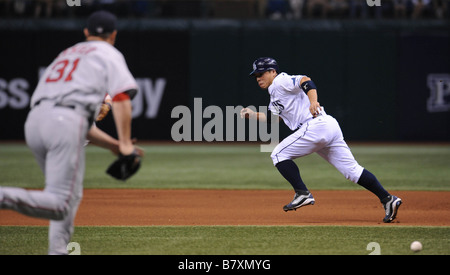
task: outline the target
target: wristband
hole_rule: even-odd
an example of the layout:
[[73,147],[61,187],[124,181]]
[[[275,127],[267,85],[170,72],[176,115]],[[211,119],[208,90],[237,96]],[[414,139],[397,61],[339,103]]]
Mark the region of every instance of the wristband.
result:
[[306,94],[311,90],[316,89],[316,87],[313,81],[311,80],[307,80],[309,81],[304,81],[300,86]]

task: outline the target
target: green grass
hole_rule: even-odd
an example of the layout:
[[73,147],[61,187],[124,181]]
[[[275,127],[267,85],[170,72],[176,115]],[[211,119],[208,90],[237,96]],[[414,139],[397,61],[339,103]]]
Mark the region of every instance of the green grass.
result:
[[[80,245],[80,251],[82,255],[367,255],[374,251],[366,247],[373,241],[379,244],[381,255],[410,255],[414,254],[429,255],[450,255],[450,227],[410,227],[388,226],[367,227],[349,226],[146,226],[144,227],[77,227],[72,240]],[[45,254],[47,242],[47,227],[0,227],[0,254]],[[416,239],[422,242],[424,249],[418,253],[413,253],[409,248],[410,243]]]
[[[450,227],[415,227],[387,225],[371,227],[337,226],[162,226],[136,227],[76,227],[72,241],[80,244],[81,254],[96,254],[213,255],[342,254],[370,254],[367,245],[371,242],[379,243],[382,254],[413,254],[409,249],[409,244],[416,239],[424,244],[424,250],[418,254],[450,254]],[[86,147],[87,161],[86,165],[85,188],[207,188],[232,189],[290,189],[290,185],[282,178],[272,164],[269,153],[261,153],[259,145],[216,145],[212,144],[190,145],[155,145],[142,146],[147,151],[141,170],[126,183],[116,181],[105,174],[106,167],[115,159],[110,152],[91,146]],[[358,162],[376,175],[388,190],[423,190],[450,191],[450,145],[358,145],[350,145]],[[0,144],[0,186],[13,186],[29,188],[44,188],[44,178],[30,150],[24,144]],[[18,226],[0,226],[0,254],[47,254],[48,227]],[[297,160],[303,179],[311,190],[362,189],[359,185],[347,181],[336,169],[314,154]]]
[[[106,167],[112,162],[113,156],[109,151],[89,145],[86,150],[87,159],[86,164],[85,188],[208,188],[231,189],[290,189],[290,185],[282,178],[273,166],[269,153],[260,152],[260,145],[231,145],[202,144],[198,145],[154,145],[142,146],[146,152],[142,167],[138,174],[125,183],[114,180],[105,174]],[[377,176],[387,190],[423,190],[450,191],[450,145],[352,145],[352,152],[359,163]],[[42,174],[29,149],[25,145],[4,144],[0,146],[0,166],[1,172],[0,185],[36,188],[42,188],[44,180]],[[297,160],[303,179],[309,188],[313,190],[361,189],[361,187],[347,180],[333,167],[315,153]]]

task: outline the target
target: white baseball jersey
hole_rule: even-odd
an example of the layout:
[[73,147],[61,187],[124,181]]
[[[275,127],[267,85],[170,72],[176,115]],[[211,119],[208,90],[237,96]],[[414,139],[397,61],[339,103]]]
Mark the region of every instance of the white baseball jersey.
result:
[[313,117],[309,110],[310,104],[309,98],[300,86],[300,82],[304,75],[289,75],[285,73],[281,73],[274,78],[272,84],[267,88],[270,95],[270,109],[273,114],[279,115],[290,129],[295,131],[276,146],[271,155],[274,165],[282,161],[295,159],[316,152],[334,166],[348,179],[356,183],[358,180],[364,168],[357,163],[344,139],[342,132],[338,123],[332,116],[327,115],[322,107],[320,115],[313,119]]
[[104,41],[85,41],[77,44],[61,52],[58,56],[47,68],[42,76],[32,97],[30,106],[34,106],[40,99],[49,99],[59,103],[76,103],[85,106],[88,110],[97,111],[107,92],[112,98],[119,93],[132,89],[137,89],[138,87],[135,80],[129,70],[123,56],[115,47]]
[[312,119],[312,115],[309,110],[310,102],[308,97],[300,86],[300,82],[304,75],[289,75],[283,72],[277,75],[270,86],[267,88],[270,95],[270,101],[269,110],[275,115],[279,115],[291,130],[296,130],[309,119]]

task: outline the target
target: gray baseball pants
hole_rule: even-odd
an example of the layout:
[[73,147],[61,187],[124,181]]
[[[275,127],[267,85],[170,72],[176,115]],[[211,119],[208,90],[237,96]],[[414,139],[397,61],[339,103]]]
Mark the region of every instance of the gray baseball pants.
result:
[[8,187],[0,187],[0,208],[13,210],[26,215],[50,220],[49,229],[49,254],[67,254],[67,247],[74,230],[74,220],[82,197],[85,166],[85,153],[84,146],[89,125],[88,121],[84,115],[78,113],[76,109],[62,106],[57,106],[51,101],[44,101],[30,111],[25,124],[25,136],[27,144],[33,153],[45,176],[45,188],[41,190],[27,190],[22,188]]

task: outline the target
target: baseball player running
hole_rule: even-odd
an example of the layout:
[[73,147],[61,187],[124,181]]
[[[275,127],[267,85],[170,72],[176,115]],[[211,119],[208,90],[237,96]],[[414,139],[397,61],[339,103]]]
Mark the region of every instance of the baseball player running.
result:
[[[388,193],[373,174],[358,164],[345,141],[339,125],[335,118],[326,114],[323,108],[319,104],[316,86],[310,78],[304,75],[290,75],[284,72],[279,73],[278,64],[272,57],[262,57],[253,62],[253,71],[249,74],[255,77],[260,88],[267,89],[270,97],[269,113],[276,115],[294,132],[277,145],[271,155],[274,165],[285,179],[291,184],[295,192],[294,199],[288,204],[283,207],[284,211],[296,210],[298,208],[315,203],[314,198],[302,180],[298,167],[292,160],[316,152],[331,164],[348,179],[366,188],[379,198],[385,210],[385,215],[383,222],[388,223],[394,220],[402,200],[395,196]],[[265,113],[254,111],[248,108],[242,108],[240,117],[270,122]]]
[[[82,197],[83,181],[85,169],[85,151],[84,146],[87,138],[93,144],[109,149],[116,154],[128,155],[136,152],[131,139],[131,98],[138,92],[138,87],[126,64],[124,57],[114,46],[116,35],[116,17],[109,12],[97,11],[89,17],[87,27],[83,30],[87,40],[62,51],[47,68],[40,80],[31,99],[31,109],[25,123],[25,138],[45,176],[45,188],[41,191],[10,187],[0,187],[0,208],[14,210],[26,215],[50,220],[48,254],[67,254],[67,245],[73,233],[75,216]],[[111,97],[114,118],[118,139],[113,138],[92,124],[108,91]]]

